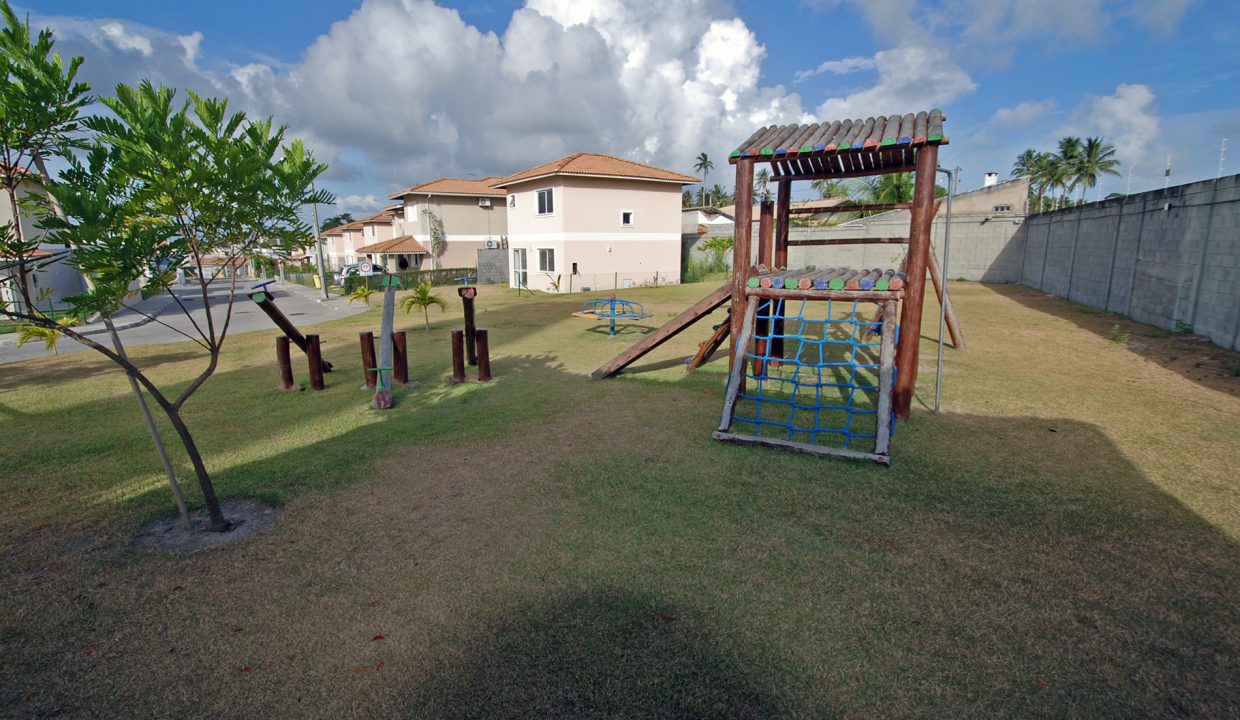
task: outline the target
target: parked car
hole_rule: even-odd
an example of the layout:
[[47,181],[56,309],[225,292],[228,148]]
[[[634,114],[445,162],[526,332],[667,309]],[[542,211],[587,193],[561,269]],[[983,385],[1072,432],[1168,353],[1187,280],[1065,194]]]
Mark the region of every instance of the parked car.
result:
[[[337,278],[338,284],[343,285],[346,277],[361,274],[361,267],[362,263],[354,263],[343,266],[337,274]],[[384,266],[372,263],[368,263],[371,267],[371,274],[381,274],[389,272]]]

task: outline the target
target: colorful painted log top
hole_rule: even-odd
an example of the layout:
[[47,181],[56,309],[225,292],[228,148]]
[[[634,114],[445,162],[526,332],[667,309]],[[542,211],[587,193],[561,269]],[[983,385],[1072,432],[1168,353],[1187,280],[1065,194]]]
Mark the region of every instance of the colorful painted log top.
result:
[[855,270],[844,267],[830,267],[819,269],[787,269],[762,272],[748,279],[747,286],[754,289],[763,288],[781,290],[823,291],[827,290],[844,291],[901,291],[907,282],[907,274],[896,270],[876,268]]
[[866,175],[880,173],[889,168],[900,168],[911,164],[913,151],[923,146],[948,144],[949,138],[943,133],[943,124],[946,118],[939,109],[914,113],[862,119],[827,121],[806,125],[774,125],[761,128],[730,154],[730,162],[734,164],[743,158],[772,164],[774,176]]

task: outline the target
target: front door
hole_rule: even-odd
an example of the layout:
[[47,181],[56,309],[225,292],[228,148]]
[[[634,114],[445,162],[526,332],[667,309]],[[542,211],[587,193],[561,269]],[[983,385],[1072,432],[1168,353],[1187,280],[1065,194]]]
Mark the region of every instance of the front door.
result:
[[523,248],[517,248],[513,250],[513,265],[514,285],[518,288],[528,288],[527,260],[527,251]]

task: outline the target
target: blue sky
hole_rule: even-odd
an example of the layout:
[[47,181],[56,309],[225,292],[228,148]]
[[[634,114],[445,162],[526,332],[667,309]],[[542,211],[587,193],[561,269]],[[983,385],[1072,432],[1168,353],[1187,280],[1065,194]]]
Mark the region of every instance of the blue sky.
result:
[[962,167],[962,187],[977,187],[988,170],[1008,176],[1015,156],[1028,147],[1049,151],[1064,134],[1101,135],[1118,147],[1126,174],[1103,181],[1100,193],[1160,187],[1168,153],[1176,184],[1215,176],[1221,139],[1230,138],[1226,173],[1240,172],[1240,3],[1220,0],[801,0],[727,3],[720,0],[530,0],[526,2],[433,3],[428,0],[166,3],[138,0],[28,0],[17,5],[37,24],[55,28],[62,51],[86,56],[85,76],[100,90],[144,77],[231,98],[236,105],[287,124],[332,166],[324,182],[353,213],[376,209],[393,189],[436,177],[504,174],[578,150],[607,152],[691,173],[694,156],[705,150],[717,163],[708,180],[729,185],[726,152],[760,125],[943,108],[952,144],[940,155],[944,164]]

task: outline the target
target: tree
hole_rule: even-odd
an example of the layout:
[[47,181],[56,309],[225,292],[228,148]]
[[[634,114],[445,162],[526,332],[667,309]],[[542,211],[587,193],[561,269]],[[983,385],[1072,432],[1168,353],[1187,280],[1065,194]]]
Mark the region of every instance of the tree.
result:
[[1118,169],[1120,164],[1114,146],[1106,143],[1099,137],[1089,137],[1079,151],[1076,165],[1077,181],[1081,189],[1081,200],[1084,201],[1086,189],[1095,187],[1100,177],[1105,175],[1120,176]]
[[1067,198],[1079,183],[1081,179],[1080,157],[1082,150],[1082,143],[1079,137],[1068,136],[1061,139],[1058,144],[1059,155],[1055,175],[1058,185],[1063,190],[1062,199],[1066,205]]
[[[31,262],[40,241],[37,237],[27,237],[19,217],[31,214],[39,198],[33,196],[19,197],[23,182],[40,192],[44,184],[44,173],[32,171],[41,167],[45,157],[66,152],[78,143],[75,137],[80,128],[80,111],[92,102],[87,84],[75,80],[83,58],[75,57],[66,65],[59,54],[52,51],[54,43],[51,31],[44,28],[32,42],[30,24],[20,21],[6,0],[0,0],[0,11],[5,23],[0,32],[0,179],[13,221],[0,226],[3,239],[0,255],[14,287],[28,283],[27,273],[37,267]],[[23,303],[29,312],[35,312],[36,305],[28,295],[16,301],[13,309]]]
[[835,196],[841,192],[841,185],[840,181],[821,179],[817,179],[810,182],[812,189],[819,193],[820,198],[826,199]]
[[442,312],[446,311],[446,302],[438,295],[432,293],[432,284],[428,281],[418,285],[411,294],[401,299],[400,304],[407,314],[415,307],[421,308],[424,313],[426,331],[430,332],[429,317],[429,307],[435,305],[439,306]]
[[[111,316],[139,291],[144,298],[167,292],[189,320],[185,330],[151,317],[198,344],[207,354],[207,366],[186,386],[179,383],[166,392],[127,357],[118,343],[114,350],[33,310],[31,279],[21,271],[4,279],[23,303],[0,307],[0,315],[37,328],[52,329],[110,358],[143,388],[167,416],[194,468],[214,531],[229,530],[198,447],[181,414],[187,400],[215,373],[231,317],[237,275],[230,273],[227,299],[212,304],[209,292],[222,271],[264,247],[289,250],[303,243],[311,228],[298,217],[301,207],[314,201],[331,202],[331,194],[311,192],[311,183],[326,167],[310,158],[299,141],[284,146],[284,129],[227,112],[227,101],[194,96],[178,108],[173,106],[173,90],[143,82],[136,88],[118,85],[115,97],[101,101],[113,115],[80,118],[88,87],[73,80],[81,58],[66,65],[51,50],[51,32],[44,30],[31,45],[28,27],[19,23],[6,2],[0,1],[7,27],[2,34],[4,72],[0,118],[0,156],[5,162],[5,183],[45,155],[59,155],[68,166],[57,181],[39,177],[50,197],[24,207],[48,233],[47,240],[74,247],[74,263],[90,279],[87,290],[64,299],[77,315]],[[0,256],[12,259],[23,272],[37,247],[37,239],[24,237],[19,222],[0,227]],[[197,319],[171,289],[176,269],[184,264],[192,268],[203,308]],[[222,270],[211,271],[202,261],[210,255],[223,256]],[[88,129],[90,136],[70,143],[71,132]],[[75,145],[84,151],[80,156],[70,151]]]
[[353,222],[353,216],[349,212],[344,212],[327,218],[321,223],[320,232],[324,232],[331,229]]
[[694,166],[694,170],[703,174],[702,184],[699,190],[699,203],[702,207],[710,203],[706,191],[706,181],[710,170],[714,169],[714,165],[705,152],[701,152],[696,159]]
[[734,203],[734,196],[721,185],[715,184],[711,189],[708,194],[711,204],[717,207],[723,205]]
[[763,168],[755,174],[755,195],[761,202],[770,202],[773,198],[773,194],[769,187],[771,175],[768,169]]
[[682,209],[691,207],[693,204],[693,196],[691,191],[686,189],[682,191]]

